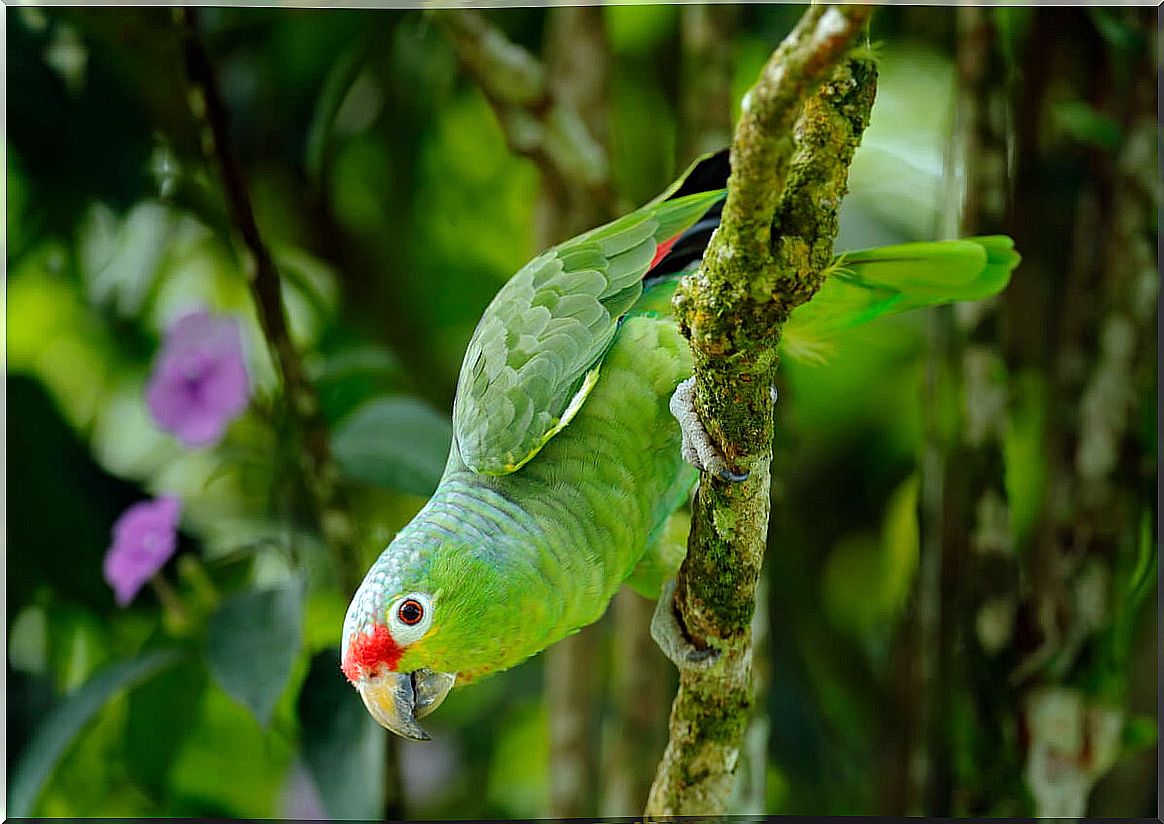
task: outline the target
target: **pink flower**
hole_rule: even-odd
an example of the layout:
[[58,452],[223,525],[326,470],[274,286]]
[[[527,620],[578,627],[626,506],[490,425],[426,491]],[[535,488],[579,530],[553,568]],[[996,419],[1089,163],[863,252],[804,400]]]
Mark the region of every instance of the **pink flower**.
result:
[[221,439],[229,423],[242,414],[248,403],[250,389],[239,326],[234,319],[200,310],[181,317],[169,329],[146,390],[146,400],[152,416],[160,428],[175,435],[188,447],[212,446]]
[[124,607],[133,599],[144,584],[160,570],[174,553],[177,540],[177,527],[182,503],[176,498],[167,496],[151,501],[143,501],[128,508],[118,519],[113,528],[113,541],[104,559],[104,578],[114,590],[118,604]]

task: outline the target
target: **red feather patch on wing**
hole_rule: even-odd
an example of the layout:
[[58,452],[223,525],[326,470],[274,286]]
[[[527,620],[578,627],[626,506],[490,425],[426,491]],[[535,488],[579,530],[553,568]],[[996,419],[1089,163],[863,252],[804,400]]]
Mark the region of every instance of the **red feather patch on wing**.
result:
[[362,676],[376,672],[382,664],[392,671],[395,670],[403,651],[397,644],[386,626],[376,624],[370,633],[358,633],[351,641],[341,668],[344,674],[353,684]]
[[648,272],[652,269],[670,252],[672,248],[683,234],[678,234],[666,241],[657,245],[656,251],[648,267]]

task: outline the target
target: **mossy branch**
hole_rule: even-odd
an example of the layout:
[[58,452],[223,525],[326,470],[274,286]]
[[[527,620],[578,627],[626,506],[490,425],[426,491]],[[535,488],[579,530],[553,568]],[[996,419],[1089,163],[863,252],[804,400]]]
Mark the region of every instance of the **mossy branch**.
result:
[[767,531],[773,411],[772,387],[781,328],[789,313],[816,293],[831,258],[839,205],[846,190],[847,169],[867,122],[875,93],[876,70],[866,57],[846,56],[872,13],[867,6],[812,6],[772,56],[745,100],[731,149],[732,171],[721,226],[711,241],[700,270],[682,283],[676,298],[677,313],[694,353],[697,411],[730,464],[751,474],[737,485],[703,473],[686,557],[674,589],[673,607],[691,645],[715,652],[714,664],[703,668],[681,667],[679,691],[672,707],[669,742],[652,788],[646,812],[650,816],[724,813],[752,703],[750,626]]

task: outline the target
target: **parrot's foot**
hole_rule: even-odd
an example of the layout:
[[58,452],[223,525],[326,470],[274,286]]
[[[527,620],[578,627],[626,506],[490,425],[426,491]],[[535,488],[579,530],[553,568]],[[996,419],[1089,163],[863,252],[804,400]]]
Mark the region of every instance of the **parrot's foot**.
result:
[[720,657],[720,651],[711,647],[698,648],[689,641],[676,616],[673,599],[676,583],[673,577],[663,585],[661,593],[657,601],[650,627],[651,636],[666,656],[681,670],[707,670],[714,666]]
[[718,447],[713,443],[697,413],[694,402],[695,380],[693,376],[677,386],[668,406],[672,414],[679,422],[682,434],[682,455],[685,460],[699,469],[716,475],[724,480],[732,482],[742,482],[748,478],[749,472],[736,472],[731,469]]

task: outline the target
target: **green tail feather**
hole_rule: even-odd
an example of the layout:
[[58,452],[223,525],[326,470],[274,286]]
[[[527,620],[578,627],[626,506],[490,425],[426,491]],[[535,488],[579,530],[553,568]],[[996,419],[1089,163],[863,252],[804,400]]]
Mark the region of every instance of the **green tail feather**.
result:
[[950,302],[978,300],[997,294],[1007,285],[1011,274],[1021,259],[1008,236],[986,236],[959,240],[911,243],[846,253],[839,255],[820,290],[810,301],[794,311],[784,327],[781,348],[782,354],[798,359],[824,361],[831,352],[835,338],[849,329],[883,316]]
[[[979,300],[1001,292],[1021,259],[1008,236],[987,236],[968,239],[904,244],[839,254],[821,288],[811,300],[794,311],[784,326],[780,354],[795,359],[822,362],[831,354],[835,339],[846,331],[883,316],[951,302]],[[630,312],[669,317],[672,299],[683,272],[649,284]]]

